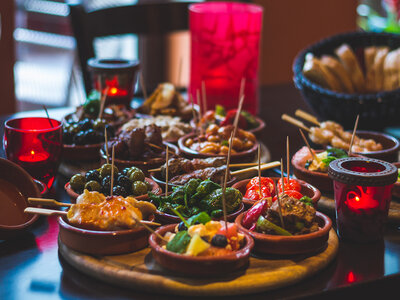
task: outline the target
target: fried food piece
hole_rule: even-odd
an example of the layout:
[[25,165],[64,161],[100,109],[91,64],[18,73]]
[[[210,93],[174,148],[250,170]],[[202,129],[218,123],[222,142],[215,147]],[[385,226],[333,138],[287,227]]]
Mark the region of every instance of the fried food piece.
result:
[[325,55],[321,57],[321,62],[337,79],[341,84],[342,88],[343,91],[349,93],[354,93],[355,91],[349,75],[343,66],[337,59],[333,57],[328,55]]
[[358,61],[355,54],[350,46],[344,43],[343,45],[336,49],[335,52],[341,62],[348,73],[357,92],[361,92],[361,93],[365,91],[365,79]]
[[76,204],[99,204],[105,201],[106,200],[106,196],[104,194],[97,192],[91,192],[86,189],[85,189],[83,193],[81,195],[80,194],[76,200]]
[[389,91],[400,87],[400,75],[399,71],[400,61],[400,48],[399,48],[388,53],[385,59],[383,67],[384,69],[384,84],[383,89]]

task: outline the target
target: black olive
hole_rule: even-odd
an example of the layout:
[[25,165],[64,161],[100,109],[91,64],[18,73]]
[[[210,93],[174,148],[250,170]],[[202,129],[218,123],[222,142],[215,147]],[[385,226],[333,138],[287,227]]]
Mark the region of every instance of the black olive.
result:
[[78,125],[82,131],[85,131],[89,129],[93,129],[93,120],[89,119],[85,119],[83,120],[78,122]]
[[96,181],[100,183],[101,182],[100,173],[98,170],[91,170],[87,172],[85,176],[87,181],[92,181],[92,180]]
[[194,222],[194,225],[201,224],[199,223],[201,222],[198,221]]
[[178,226],[178,231],[183,231],[188,229],[185,224],[184,222],[180,222]]
[[111,176],[109,175],[105,177],[104,177],[102,181],[102,191],[105,195],[109,195],[110,194],[111,184]]
[[131,169],[132,168],[127,167],[123,169],[122,174],[128,176],[130,176],[128,174]]
[[119,175],[117,179],[117,184],[125,188],[125,189],[129,194],[131,191],[131,186],[132,184],[130,180],[127,176],[123,175]]
[[77,145],[82,145],[86,144],[86,137],[85,132],[78,132],[73,138],[73,143]]
[[217,234],[212,238],[211,243],[212,245],[216,247],[225,248],[227,246],[228,242],[228,241],[225,235]]
[[121,186],[118,185],[113,187],[113,194],[116,195],[124,197],[127,197],[128,195],[128,194],[125,189]]

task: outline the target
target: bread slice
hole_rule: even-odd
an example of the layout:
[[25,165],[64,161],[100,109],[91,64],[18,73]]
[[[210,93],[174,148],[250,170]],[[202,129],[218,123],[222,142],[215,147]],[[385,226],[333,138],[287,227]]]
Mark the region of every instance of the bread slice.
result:
[[374,92],[375,90],[375,73],[373,70],[374,63],[377,51],[377,47],[373,46],[368,47],[364,48],[364,52],[365,72],[365,88],[367,92]]
[[375,57],[373,66],[372,68],[373,76],[375,80],[374,87],[375,92],[383,91],[384,77],[384,71],[383,67],[384,63],[386,57],[389,52],[389,48],[385,46],[381,47],[378,47],[377,50]]
[[365,91],[365,80],[359,63],[353,51],[349,45],[344,44],[335,50],[335,54],[336,54],[346,70],[349,74],[356,91],[361,93]]
[[342,64],[335,58],[331,56],[327,55],[323,55],[321,58],[321,62],[337,79],[341,84],[342,88],[343,91],[347,93],[354,93],[355,91],[349,75],[346,71]]
[[324,66],[319,59],[315,57],[309,52],[306,56],[305,62],[303,68],[303,74],[309,79],[325,88],[331,89],[331,90],[339,92],[343,92],[340,82],[336,78],[329,70],[329,69]]
[[400,63],[400,47],[399,49],[391,51],[388,53],[385,59],[383,67],[384,74],[383,89],[388,91],[391,90],[398,88],[400,85],[400,75],[399,71]]

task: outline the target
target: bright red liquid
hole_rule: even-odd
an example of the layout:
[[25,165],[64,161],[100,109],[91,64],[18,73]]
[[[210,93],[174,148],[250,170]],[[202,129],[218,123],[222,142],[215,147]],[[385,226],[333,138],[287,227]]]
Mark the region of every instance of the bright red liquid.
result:
[[208,109],[213,109],[217,103],[228,109],[236,108],[238,105],[241,81],[245,78],[244,100],[243,109],[258,114],[258,75],[260,34],[262,26],[262,7],[241,3],[215,2],[213,3],[202,3],[192,5],[189,10],[190,18],[191,46],[191,74],[189,91],[195,100],[197,89],[201,92],[202,81],[205,85]]
[[24,118],[10,120],[6,122],[4,138],[4,146],[7,158],[21,166],[34,178],[46,184],[49,189],[53,185],[60,161],[61,157],[62,141],[62,124],[55,120],[51,120],[52,128],[48,118]]

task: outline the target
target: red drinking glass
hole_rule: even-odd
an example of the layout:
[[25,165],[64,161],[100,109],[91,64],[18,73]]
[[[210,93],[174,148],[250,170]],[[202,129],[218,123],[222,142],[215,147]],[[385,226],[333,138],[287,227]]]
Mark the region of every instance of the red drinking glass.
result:
[[336,160],[330,163],[328,172],[330,177],[333,178],[337,228],[339,236],[343,238],[355,241],[364,242],[375,241],[383,238],[391,197],[391,190],[393,185],[397,179],[397,168],[392,164],[379,160],[355,157],[351,157]]
[[60,161],[62,148],[62,123],[56,120],[52,119],[37,117],[12,119],[5,122],[5,129],[3,143],[7,159],[11,160],[22,167],[34,178],[44,183],[49,189],[53,185]]
[[189,19],[191,39],[191,64],[189,92],[195,100],[197,91],[202,91],[202,81],[206,90],[207,108],[213,109],[217,103],[228,109],[236,108],[238,105],[241,82],[244,77],[245,82],[244,93],[245,97],[243,109],[255,114],[258,112],[258,75],[260,44],[260,36],[262,25],[263,7],[254,4],[227,2],[206,2],[204,3],[192,4],[189,8]]

